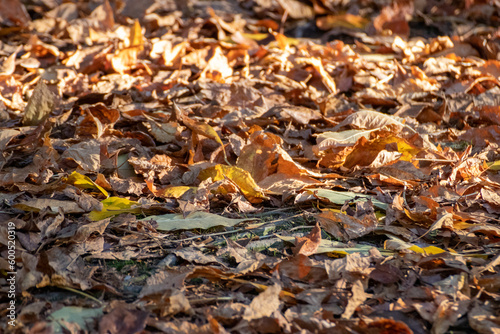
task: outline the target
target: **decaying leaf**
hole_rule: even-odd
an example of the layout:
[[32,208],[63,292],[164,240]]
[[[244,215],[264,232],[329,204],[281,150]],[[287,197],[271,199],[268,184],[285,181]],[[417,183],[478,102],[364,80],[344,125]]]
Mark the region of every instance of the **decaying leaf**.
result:
[[316,219],[321,223],[322,228],[336,238],[342,240],[348,240],[358,238],[374,231],[377,226],[377,220],[373,212],[360,217],[355,217],[342,213],[335,212],[331,210],[325,210],[321,213],[316,215]]
[[306,237],[296,238],[295,242],[294,255],[301,254],[305,256],[309,256],[316,253],[321,242],[321,229],[319,224],[316,224],[312,231]]
[[164,231],[186,230],[197,229],[207,229],[218,226],[232,226],[253,219],[230,219],[217,215],[199,211],[191,213],[184,218],[183,215],[173,214],[168,214],[160,216],[152,216],[142,219],[144,221],[154,220],[158,225],[157,229]]
[[250,320],[259,319],[263,317],[268,317],[272,316],[274,312],[278,311],[281,304],[279,299],[279,295],[281,291],[281,287],[276,284],[261,292],[257,297],[255,297],[252,301],[248,307],[243,314],[243,318],[246,320]]
[[49,116],[54,109],[55,105],[55,97],[44,82],[40,80],[33,91],[33,92],[24,111],[24,115],[22,121],[23,125],[38,125]]

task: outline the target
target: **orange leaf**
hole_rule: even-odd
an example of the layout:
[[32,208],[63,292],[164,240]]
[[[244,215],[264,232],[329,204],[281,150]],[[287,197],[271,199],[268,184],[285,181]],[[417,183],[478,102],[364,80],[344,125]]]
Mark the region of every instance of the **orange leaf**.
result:
[[133,26],[130,31],[129,42],[130,42],[129,46],[132,47],[138,47],[141,51],[143,48],[143,40],[142,29],[138,20],[136,19]]
[[365,138],[361,137],[356,144],[353,151],[347,156],[343,166],[346,168],[351,168],[355,166],[368,166],[374,161],[382,150],[396,151],[402,154],[399,160],[410,161],[417,153],[421,151],[420,149],[410,144],[404,139],[393,136],[389,136],[387,137],[379,138],[369,141]]

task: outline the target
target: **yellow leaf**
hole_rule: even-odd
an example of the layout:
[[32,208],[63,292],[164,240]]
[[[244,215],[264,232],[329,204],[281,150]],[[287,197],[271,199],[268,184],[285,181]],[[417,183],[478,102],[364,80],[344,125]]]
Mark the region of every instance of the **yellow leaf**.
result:
[[431,246],[421,247],[404,241],[392,235],[388,235],[389,239],[384,242],[384,248],[386,249],[398,251],[405,250],[410,250],[420,254],[428,255],[444,253],[447,251],[435,246]]
[[489,162],[487,163],[488,169],[493,170],[500,170],[500,160],[497,160],[493,162]]
[[130,37],[129,35],[130,44],[129,46],[133,47],[138,46],[141,50],[143,47],[143,39],[142,30],[138,20],[136,19],[133,26],[130,31]]
[[461,221],[455,221],[453,224],[453,228],[456,230],[463,230],[473,226],[477,224],[471,224]]
[[73,184],[75,186],[80,189],[90,189],[99,190],[105,197],[109,197],[108,193],[105,189],[98,185],[88,177],[77,172],[73,172],[67,179],[67,183]]
[[134,201],[131,201],[127,199],[118,197],[110,197],[100,202],[104,205],[102,211],[91,211],[89,214],[89,218],[93,221],[97,221],[123,213],[130,213],[137,214],[141,213],[141,209],[142,208],[138,207],[139,203]]
[[434,246],[427,246],[429,247],[424,247],[423,249],[425,253],[425,254],[430,255],[436,254],[445,253],[446,251],[438,247]]
[[408,248],[408,249],[420,254],[431,255],[436,254],[445,253],[446,251],[438,247],[433,246],[429,246],[422,248],[418,246],[414,245]]
[[173,186],[159,191],[161,192],[161,196],[166,197],[179,198],[191,189],[196,190],[197,188],[198,187],[180,186]]
[[223,144],[220,138],[214,128],[208,124],[200,122],[194,121],[187,117],[184,117],[183,120],[184,125],[185,125],[191,130],[197,134],[202,135],[206,137],[214,140],[221,145],[223,145]]
[[[291,46],[295,46],[300,43],[300,39],[285,36],[281,34],[277,33],[272,35],[268,33],[240,33],[243,38],[252,40],[258,42],[262,41],[266,42],[265,39],[270,42],[266,44],[272,47],[276,47],[276,46],[285,48],[286,45]],[[228,37],[223,41],[227,42],[231,42],[236,43],[233,39],[235,37]],[[274,40],[271,40],[270,36],[274,37]]]
[[201,180],[205,180],[211,177],[215,181],[224,180],[222,179],[228,178],[238,186],[244,196],[252,203],[260,203],[263,199],[267,199],[262,190],[255,182],[250,173],[240,168],[233,166],[219,165],[208,168],[200,172],[199,177]]
[[316,23],[319,28],[323,30],[330,30],[337,27],[341,27],[351,29],[364,29],[366,25],[370,22],[370,20],[357,15],[353,15],[348,13],[346,13],[339,15],[329,15],[320,17],[316,19]]
[[267,33],[242,33],[243,37],[251,39],[256,41],[260,41],[268,37],[270,35]]

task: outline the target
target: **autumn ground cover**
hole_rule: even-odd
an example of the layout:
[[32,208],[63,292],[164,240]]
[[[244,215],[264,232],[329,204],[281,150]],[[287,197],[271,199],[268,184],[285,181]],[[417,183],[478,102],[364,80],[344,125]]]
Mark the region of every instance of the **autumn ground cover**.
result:
[[500,333],[500,148],[500,3],[493,1],[375,1],[365,0],[116,1],[0,0],[0,306],[0,332],[11,333],[430,333]]

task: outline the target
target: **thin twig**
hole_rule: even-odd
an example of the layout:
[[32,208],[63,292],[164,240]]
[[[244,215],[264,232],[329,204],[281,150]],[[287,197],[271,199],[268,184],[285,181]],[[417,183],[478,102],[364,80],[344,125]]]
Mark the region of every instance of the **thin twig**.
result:
[[419,161],[423,161],[438,162],[449,162],[453,163],[457,161],[456,160],[440,159],[423,158],[414,158],[413,160]]
[[93,296],[88,294],[84,292],[73,288],[62,286],[56,286],[58,287],[65,290],[75,293],[92,300],[96,302],[101,306],[105,304],[104,303],[98,299]]
[[208,234],[198,235],[191,237],[178,240],[169,240],[169,242],[176,243],[181,243],[181,242],[193,240],[204,237],[205,238],[230,234],[242,232],[249,232],[255,229],[261,228],[267,226],[265,225],[270,225],[277,222],[290,220],[290,219],[298,217],[305,214],[306,213],[301,213],[299,214],[284,218],[270,221],[269,222],[265,222],[262,224],[258,226],[250,228],[242,228],[230,231],[219,232],[213,233]]

